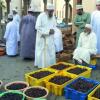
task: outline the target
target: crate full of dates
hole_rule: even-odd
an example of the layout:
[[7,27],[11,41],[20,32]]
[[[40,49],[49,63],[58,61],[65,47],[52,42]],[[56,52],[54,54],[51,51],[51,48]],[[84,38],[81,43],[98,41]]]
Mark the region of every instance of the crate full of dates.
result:
[[40,69],[42,70],[35,71],[25,74],[25,80],[30,84],[28,85],[35,86],[44,86],[44,80],[50,76],[51,75],[55,73],[55,71],[51,71],[51,70],[46,68],[44,69]]
[[77,77],[72,76],[74,75],[68,75],[70,74],[65,75],[64,73],[58,73],[60,74],[56,73],[54,74],[44,81],[45,83],[46,88],[50,91],[48,92],[50,92],[56,95],[60,96],[64,94],[64,87],[76,78]]
[[88,94],[96,88],[99,83],[99,82],[93,80],[88,78],[80,77],[79,78],[75,80],[65,87],[65,95],[66,99],[77,100],[87,100],[88,96]]
[[69,68],[73,68],[74,66],[74,64],[72,64],[64,62],[58,62],[58,63],[47,68],[52,70],[55,71],[59,71],[68,70]]
[[92,75],[91,74],[92,69],[88,67],[77,65],[73,68],[71,68],[69,69],[64,71],[66,74],[69,73],[75,76],[79,76],[78,77],[82,76],[88,78]]
[[98,85],[88,96],[88,100],[100,100],[100,85]]

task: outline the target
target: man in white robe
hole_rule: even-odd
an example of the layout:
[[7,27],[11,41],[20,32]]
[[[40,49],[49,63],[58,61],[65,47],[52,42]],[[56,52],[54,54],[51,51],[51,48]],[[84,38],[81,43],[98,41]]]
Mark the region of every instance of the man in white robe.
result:
[[59,53],[59,55],[61,51],[62,53],[63,49],[63,45],[62,34],[61,30],[56,27],[54,30],[55,31],[54,35],[54,39],[56,51],[56,53]]
[[19,38],[19,42],[20,40],[20,36],[19,29],[20,21],[21,21],[20,17],[16,8],[15,8],[11,11],[13,11],[13,20],[16,22],[17,26],[17,30]]
[[56,20],[53,14],[54,10],[54,6],[51,4],[47,4],[47,10],[39,15],[37,19],[36,26],[37,33],[36,36],[36,43],[35,58],[35,66],[38,66],[38,68],[42,68],[47,67],[56,63],[56,53],[55,49],[54,36],[54,29],[56,26]]
[[7,24],[5,33],[4,38],[6,41],[6,54],[9,56],[16,56],[18,53],[18,44],[19,38],[17,30],[17,26],[15,20],[13,20],[13,15],[8,14],[10,15],[8,15],[8,20],[9,22]]
[[97,50],[98,48],[97,54],[100,54],[100,0],[97,0],[96,3],[97,10],[92,13],[91,18],[91,22],[92,28],[95,33],[97,37]]
[[91,31],[91,25],[90,24],[86,24],[84,32],[81,33],[79,38],[78,45],[73,54],[73,59],[76,60],[74,61],[79,63],[77,64],[81,64],[86,66],[89,65],[90,61],[91,54],[92,55],[93,55],[97,53],[97,47],[96,49],[97,43],[97,41],[95,33]]

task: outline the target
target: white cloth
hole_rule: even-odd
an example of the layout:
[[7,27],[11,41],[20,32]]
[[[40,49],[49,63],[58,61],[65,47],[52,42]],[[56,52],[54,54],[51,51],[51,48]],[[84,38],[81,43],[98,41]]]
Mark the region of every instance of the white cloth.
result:
[[63,42],[62,37],[62,33],[57,27],[53,30],[55,31],[54,36],[54,40],[55,44],[56,52],[59,52],[63,50]]
[[85,27],[91,29],[92,29],[92,28],[91,24],[86,24]]
[[6,40],[6,51],[7,55],[12,56],[13,56],[18,54],[18,39],[17,30],[17,26],[15,22],[13,21],[11,22],[10,22],[7,24],[5,33],[4,37]]
[[[54,35],[49,35],[50,28],[51,29],[52,29],[56,27],[56,21],[54,16],[52,19],[49,19],[46,12],[44,12],[40,14],[37,19],[36,26],[37,33],[36,36],[37,34],[36,39],[36,46],[35,50],[36,48],[35,53],[35,66],[38,66],[40,69],[40,67],[42,68],[52,65],[56,63],[55,47],[54,40]],[[41,37],[44,35],[45,35],[45,38]]]
[[96,34],[97,40],[97,51],[98,49],[97,53],[100,54],[100,11],[97,11],[97,10],[93,12],[91,16],[91,22],[92,28],[95,34]]
[[20,20],[21,20],[19,15],[17,14],[13,16],[13,20],[17,25],[17,29],[18,41],[20,41],[20,35],[19,30]]
[[96,5],[100,5],[100,0],[96,0]]
[[79,61],[80,62],[82,62],[82,60],[89,64],[90,62],[90,56],[97,53],[97,48],[96,47],[97,41],[96,36],[94,32],[91,32],[88,36],[87,33],[83,33],[85,32],[81,33],[79,38],[78,45],[78,46],[75,50],[73,54],[73,58]]
[[47,9],[50,10],[54,10],[55,9],[53,4],[49,3],[47,5]]
[[76,5],[76,9],[79,10],[77,9],[82,9],[83,7],[83,5]]

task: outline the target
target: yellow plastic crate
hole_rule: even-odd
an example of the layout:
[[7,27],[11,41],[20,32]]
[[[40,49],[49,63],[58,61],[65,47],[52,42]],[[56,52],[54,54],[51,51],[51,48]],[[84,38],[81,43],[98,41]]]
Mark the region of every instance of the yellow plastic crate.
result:
[[[61,71],[70,69],[71,68],[75,67],[75,65],[70,63],[63,62],[59,62],[53,65],[48,67],[48,69],[51,69],[53,71],[57,71],[61,72]],[[51,68],[51,67],[55,65],[59,65],[60,64],[69,65],[71,66],[62,70],[59,70]]]
[[91,58],[90,64],[92,65],[96,65],[97,63],[97,58],[93,58],[92,60]]
[[35,78],[29,75],[36,73],[37,72],[43,71],[47,71],[54,72],[54,73],[56,72],[49,69],[45,68],[40,70],[35,71],[25,74],[25,79],[27,83],[28,81],[29,85],[34,86],[44,86],[44,80],[50,76],[54,74],[52,74],[47,76],[40,79]]
[[[50,92],[54,94],[59,96],[63,95],[64,89],[64,87],[75,79],[77,78],[77,77],[70,74],[67,74],[67,75],[64,73],[59,73],[61,74],[56,73],[54,74],[48,78],[43,82],[45,82],[45,86],[49,91]],[[61,85],[58,85],[56,84],[48,81],[55,76],[60,76],[58,75],[65,76],[72,78],[72,79],[65,83]]]
[[[74,76],[78,77],[82,76],[88,78],[92,77],[91,76],[91,73],[92,69],[88,67],[77,65],[73,68],[72,68],[71,68],[67,70],[66,70],[62,72],[68,74],[68,73],[73,75]],[[68,72],[67,71],[71,69],[75,69],[74,68],[86,68],[88,70],[80,74],[79,75]]]
[[96,90],[100,88],[100,85],[98,85],[88,96],[88,100],[100,100],[100,99],[93,97],[93,95],[96,91]]

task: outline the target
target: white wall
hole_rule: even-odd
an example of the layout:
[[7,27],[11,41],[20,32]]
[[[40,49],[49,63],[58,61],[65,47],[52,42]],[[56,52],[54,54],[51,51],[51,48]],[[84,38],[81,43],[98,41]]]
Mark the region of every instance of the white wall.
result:
[[35,11],[39,11],[39,12],[44,10],[44,7],[43,0],[32,0],[30,5]]
[[13,9],[17,7],[19,15],[20,13],[21,15],[22,6],[21,8],[22,2],[21,1],[23,0],[11,0],[10,5],[10,11],[11,13]]
[[82,4],[83,2],[84,11],[92,13],[90,12],[93,12],[96,8],[96,0],[83,0]]

